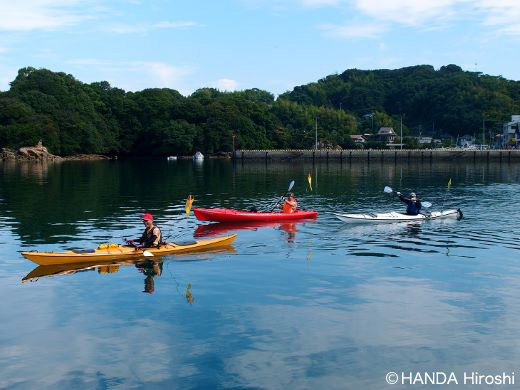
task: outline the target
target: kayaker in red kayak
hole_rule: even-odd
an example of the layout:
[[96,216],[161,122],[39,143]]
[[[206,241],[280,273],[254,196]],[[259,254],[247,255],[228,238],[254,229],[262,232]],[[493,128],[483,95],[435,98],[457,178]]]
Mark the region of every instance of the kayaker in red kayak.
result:
[[284,201],[284,203],[282,209],[283,213],[293,213],[297,210],[298,204],[296,199],[293,194],[294,193],[289,193],[287,198]]
[[159,247],[162,241],[162,235],[160,229],[154,224],[154,220],[152,215],[147,213],[143,217],[143,222],[145,226],[145,230],[140,238],[136,240],[129,240],[128,243],[133,244],[138,243],[139,247],[148,248]]

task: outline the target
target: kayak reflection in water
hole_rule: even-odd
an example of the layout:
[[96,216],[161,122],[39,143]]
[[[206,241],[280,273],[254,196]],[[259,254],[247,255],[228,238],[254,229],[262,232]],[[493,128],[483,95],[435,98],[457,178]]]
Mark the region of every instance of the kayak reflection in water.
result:
[[154,293],[154,276],[161,276],[163,268],[163,261],[156,261],[148,260],[143,262],[135,264],[135,267],[146,276],[144,283],[144,288],[143,293],[152,294]]
[[143,222],[145,226],[145,230],[140,238],[135,240],[128,240],[127,242],[132,245],[142,248],[154,248],[159,247],[162,243],[162,237],[160,229],[154,224],[153,216],[150,214],[145,214],[143,217]]
[[282,208],[283,213],[293,213],[297,210],[298,204],[296,198],[295,198],[293,193],[289,193],[287,197],[284,201]]
[[420,214],[420,211],[422,207],[420,199],[419,200],[415,192],[410,193],[410,197],[408,199],[399,192],[397,192],[399,199],[403,202],[407,204],[406,214],[409,215],[416,215]]

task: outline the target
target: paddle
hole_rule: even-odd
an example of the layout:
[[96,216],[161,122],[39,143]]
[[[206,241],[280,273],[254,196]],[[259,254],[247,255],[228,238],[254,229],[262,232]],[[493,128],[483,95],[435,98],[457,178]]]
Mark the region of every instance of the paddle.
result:
[[280,198],[277,202],[272,208],[270,211],[271,213],[276,208],[283,199],[285,197],[286,197],[289,192],[291,192],[291,191],[294,186],[295,182],[294,180],[290,182],[288,189],[285,195]]
[[[134,240],[129,240],[125,239],[126,243],[132,246],[133,246],[136,251],[139,250],[143,250],[137,244],[132,241]],[[150,252],[146,250],[143,251],[143,256],[148,257],[154,257],[153,253]]]
[[186,198],[185,208],[186,216],[188,217],[192,207],[192,205],[194,201],[194,198],[190,193],[187,199]]
[[[421,201],[421,205],[425,208],[430,208],[432,205],[432,203],[425,201]],[[393,189],[391,187],[387,186],[384,187],[384,192],[387,193],[392,193],[393,191]]]

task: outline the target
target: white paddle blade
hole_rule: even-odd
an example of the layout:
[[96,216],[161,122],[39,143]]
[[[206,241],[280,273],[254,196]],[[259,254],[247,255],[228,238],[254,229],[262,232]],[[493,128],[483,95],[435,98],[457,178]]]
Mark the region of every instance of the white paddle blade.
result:
[[152,257],[154,256],[153,253],[152,253],[148,251],[144,251],[143,254],[145,257]]
[[391,187],[387,186],[384,187],[384,192],[387,193],[392,193],[393,191]]
[[292,181],[291,181],[287,192],[290,192],[294,186],[295,182],[294,180]]
[[432,203],[425,201],[426,202],[421,202],[421,205],[425,208],[430,208],[432,205]]

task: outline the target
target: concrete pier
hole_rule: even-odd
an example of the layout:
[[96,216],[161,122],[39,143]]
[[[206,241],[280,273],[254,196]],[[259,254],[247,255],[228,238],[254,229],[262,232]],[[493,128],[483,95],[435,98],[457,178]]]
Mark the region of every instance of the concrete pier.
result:
[[353,161],[381,161],[392,162],[421,161],[425,162],[432,161],[477,161],[481,162],[490,161],[501,161],[505,162],[516,161],[520,161],[520,150],[469,150],[459,149],[403,150],[364,150],[357,149],[353,150],[239,150],[235,151],[234,157],[239,160],[273,160],[280,161],[303,160],[330,160],[346,162]]

